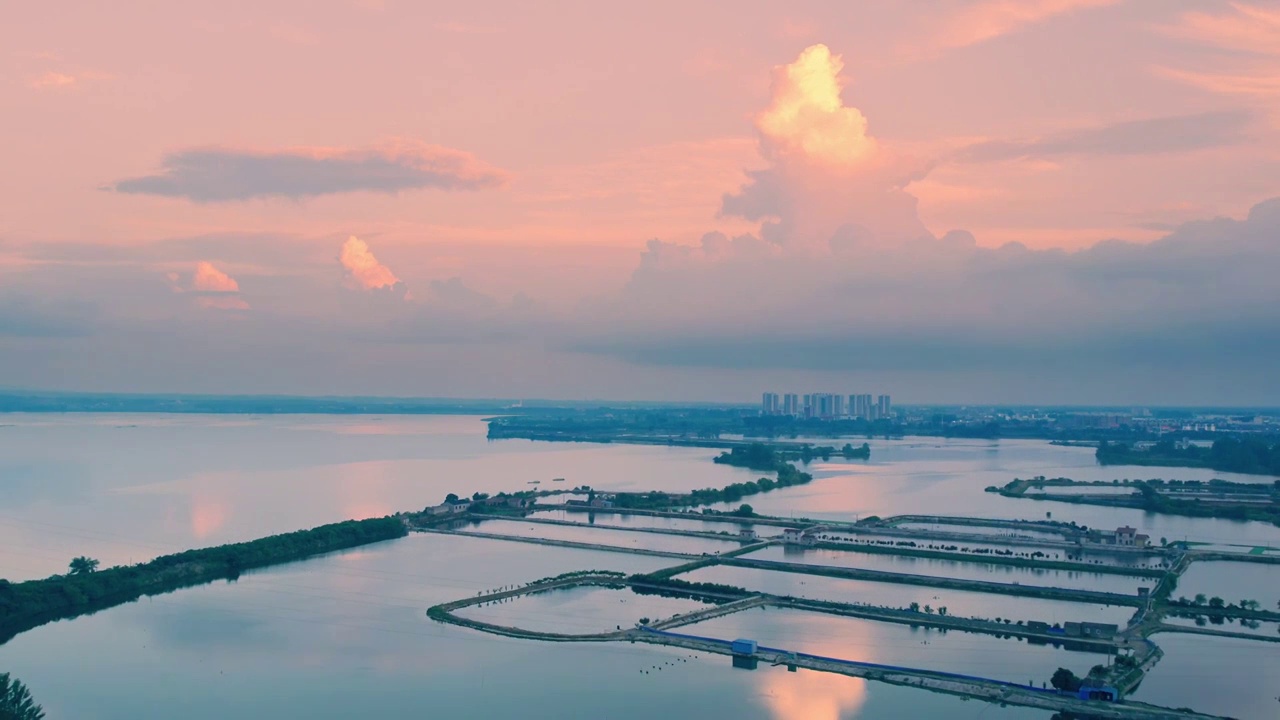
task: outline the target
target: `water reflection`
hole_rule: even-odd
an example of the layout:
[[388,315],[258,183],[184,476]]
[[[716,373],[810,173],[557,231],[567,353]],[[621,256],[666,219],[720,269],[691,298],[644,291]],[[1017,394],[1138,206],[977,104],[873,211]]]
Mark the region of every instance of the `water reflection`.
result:
[[836,720],[856,716],[866,700],[867,684],[866,679],[803,671],[793,674],[765,673],[763,696],[774,717],[780,720]]

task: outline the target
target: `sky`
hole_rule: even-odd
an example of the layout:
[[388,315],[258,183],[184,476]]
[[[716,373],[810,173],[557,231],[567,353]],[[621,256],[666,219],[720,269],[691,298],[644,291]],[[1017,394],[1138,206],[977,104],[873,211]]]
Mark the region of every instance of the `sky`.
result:
[[1280,394],[1280,3],[1257,0],[869,0],[865,2],[431,3],[366,0],[254,3],[121,3],[21,3],[7,10],[0,39],[0,385],[9,389],[647,400],[750,401],[763,391],[892,393],[896,402],[1277,405]]

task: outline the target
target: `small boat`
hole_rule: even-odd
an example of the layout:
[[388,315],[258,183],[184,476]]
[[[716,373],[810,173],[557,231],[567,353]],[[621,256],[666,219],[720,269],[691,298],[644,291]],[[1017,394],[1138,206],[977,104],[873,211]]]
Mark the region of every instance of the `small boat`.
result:
[[551,481],[554,482],[565,482],[565,478],[555,478]]
[[532,480],[534,481],[528,481],[527,485],[528,484],[540,484],[541,481],[537,480]]

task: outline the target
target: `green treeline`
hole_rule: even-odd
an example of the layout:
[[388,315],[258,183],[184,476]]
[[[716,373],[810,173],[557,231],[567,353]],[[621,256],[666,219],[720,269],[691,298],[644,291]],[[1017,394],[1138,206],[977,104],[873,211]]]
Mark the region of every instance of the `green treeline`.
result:
[[348,521],[246,542],[186,551],[157,558],[147,563],[113,567],[105,570],[55,576],[46,579],[14,583],[0,579],[0,645],[19,633],[52,621],[74,617],[135,600],[142,596],[167,593],[180,588],[221,579],[236,579],[244,571],[302,559],[321,554],[405,536],[408,531],[399,519],[389,517],[357,521]]
[[706,602],[720,603],[731,602],[730,598],[739,599],[748,595],[748,590],[735,586],[703,582],[692,582],[669,577],[643,574],[639,574],[629,577],[633,592],[640,594],[647,594],[673,598],[698,600]]
[[856,448],[848,442],[839,450],[832,446],[814,446],[806,444],[799,446],[773,445],[757,442],[744,445],[736,446],[714,458],[714,462],[761,471],[776,471],[794,459],[806,464],[816,459],[828,460],[834,455],[838,454],[846,459],[870,459],[870,448],[867,442]]
[[1129,444],[1101,442],[1096,451],[1097,462],[1104,465],[1125,464],[1167,466],[1204,467],[1220,471],[1247,474],[1259,474],[1280,475],[1280,443],[1272,439],[1246,437],[1242,438],[1223,438],[1216,440],[1208,447],[1193,445],[1180,447],[1168,439],[1161,440],[1148,448],[1139,449]]
[[[809,483],[813,479],[811,474],[799,470],[789,462],[780,458],[767,446],[759,445],[763,449],[751,450],[754,444],[736,456],[732,462],[721,459],[733,455],[727,452],[717,458],[715,462],[776,472],[777,479],[764,477],[751,481],[736,483],[720,488],[708,488],[695,490],[687,494],[680,494],[651,491],[643,493],[617,493],[613,496],[612,503],[614,507],[626,509],[667,510],[672,508],[736,502],[747,496],[782,488]],[[761,464],[768,462],[773,464],[765,467],[747,465],[748,462]],[[734,448],[735,452],[743,448]]]
[[754,481],[735,483],[719,489],[712,488],[695,490],[689,494],[690,504],[701,505],[736,502],[748,496],[777,489],[806,484],[812,481],[812,475],[798,470],[789,463],[783,462],[777,469],[777,480],[764,477]]

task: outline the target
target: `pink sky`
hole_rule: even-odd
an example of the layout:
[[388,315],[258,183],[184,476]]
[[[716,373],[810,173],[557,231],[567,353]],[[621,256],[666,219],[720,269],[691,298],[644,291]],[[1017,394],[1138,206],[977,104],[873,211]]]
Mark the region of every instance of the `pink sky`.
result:
[[[656,360],[635,338],[663,346],[743,319],[731,309],[751,305],[761,338],[830,301],[819,291],[793,306],[791,286],[827,253],[875,259],[897,286],[883,295],[913,299],[946,285],[959,295],[888,314],[919,337],[944,316],[1001,333],[1021,332],[1064,307],[1058,300],[1035,303],[1036,313],[992,310],[1016,303],[963,291],[977,282],[955,268],[1001,265],[1019,245],[1034,251],[1025,263],[1073,263],[1062,279],[1040,285],[1056,298],[1079,298],[1083,282],[1103,282],[1114,251],[1077,254],[1109,239],[1151,244],[1189,222],[1226,216],[1242,223],[1253,207],[1280,194],[1280,10],[1274,3],[1107,0],[610,4],[580,2],[440,4],[355,0],[260,4],[26,3],[7,10],[0,41],[0,357],[45,359],[55,369],[20,368],[15,384],[90,389],[264,391],[262,366],[324,342],[306,329],[409,328],[380,356],[400,373],[428,361],[459,370],[448,383],[391,374],[382,382],[349,382],[363,362],[335,349],[331,368],[280,391],[376,391],[389,394],[627,395],[704,390],[716,399],[752,395],[758,385],[804,379],[946,387],[944,365],[913,369],[780,361],[746,369],[729,362],[708,386],[711,360]],[[138,349],[107,351],[111,332],[163,333],[194,321],[209,344],[240,343],[263,352],[213,380],[198,351],[174,361],[192,369],[151,386],[125,369]],[[1160,289],[1129,280],[1107,284],[1107,302],[1180,311],[1201,322],[1253,313],[1278,298],[1250,285],[1199,317],[1207,280],[1186,283],[1156,249],[1135,263],[1163,269]],[[541,370],[503,370],[512,382],[496,382],[469,359],[499,342],[539,346]],[[97,344],[123,368],[79,377],[75,344]],[[853,313],[821,312],[815,326],[838,326],[856,338],[885,330]],[[1256,263],[1196,225],[1186,230],[1245,275]],[[824,281],[832,293],[867,265],[852,260]],[[1255,213],[1241,236],[1266,235],[1267,214]],[[1061,321],[1099,308],[1071,301]],[[1072,325],[1082,338],[1118,332]],[[913,242],[955,240],[940,250]],[[1044,384],[1027,375],[1026,393]]]

